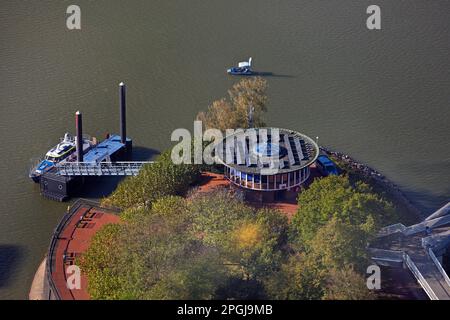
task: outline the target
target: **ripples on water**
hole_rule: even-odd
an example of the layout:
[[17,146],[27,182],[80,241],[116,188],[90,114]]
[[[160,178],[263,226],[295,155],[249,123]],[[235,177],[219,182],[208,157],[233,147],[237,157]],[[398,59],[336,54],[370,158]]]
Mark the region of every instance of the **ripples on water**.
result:
[[[0,298],[26,298],[33,275],[45,253],[51,233],[68,205],[42,200],[37,186],[29,182],[26,176],[31,159],[39,157],[67,131],[74,132],[73,114],[77,109],[83,111],[85,132],[102,139],[106,132],[118,132],[117,83],[123,80],[128,84],[129,110],[129,133],[136,145],[141,146],[140,156],[145,157],[170,146],[170,134],[174,128],[185,127],[192,130],[192,121],[197,111],[205,109],[212,100],[222,97],[236,79],[225,76],[225,68],[252,55],[257,70],[274,73],[269,80],[269,123],[303,132],[314,137],[319,135],[322,144],[347,153],[375,168],[400,185],[425,212],[431,211],[448,199],[450,192],[450,148],[448,138],[449,100],[450,3],[446,1],[376,1],[382,9],[382,30],[369,32],[365,27],[367,1],[244,1],[112,1],[78,1],[82,11],[82,31],[65,30],[65,2],[47,1],[3,1],[0,5],[0,101],[2,116],[0,120],[0,152],[5,160],[1,161],[0,216]],[[97,197],[101,191],[89,193]]]

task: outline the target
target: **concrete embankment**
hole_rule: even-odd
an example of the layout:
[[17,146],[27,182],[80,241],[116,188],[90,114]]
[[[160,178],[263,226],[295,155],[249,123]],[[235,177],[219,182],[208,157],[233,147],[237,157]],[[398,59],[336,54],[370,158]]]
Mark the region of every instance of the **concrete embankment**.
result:
[[45,269],[47,258],[44,258],[44,259],[39,266],[35,274],[31,287],[29,294],[29,300],[46,300],[44,288],[45,276]]

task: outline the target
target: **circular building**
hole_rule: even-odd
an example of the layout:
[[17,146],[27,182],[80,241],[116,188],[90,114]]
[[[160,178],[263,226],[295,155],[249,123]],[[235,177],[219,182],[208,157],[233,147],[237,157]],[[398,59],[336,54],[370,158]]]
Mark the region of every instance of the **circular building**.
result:
[[283,191],[294,191],[310,177],[310,165],[318,158],[319,148],[315,141],[307,136],[295,131],[278,128],[252,128],[244,130],[240,129],[227,136],[219,145],[217,155],[218,161],[225,166],[225,176],[235,185],[246,190],[267,193],[260,196],[258,200],[266,200],[270,201],[277,197]]

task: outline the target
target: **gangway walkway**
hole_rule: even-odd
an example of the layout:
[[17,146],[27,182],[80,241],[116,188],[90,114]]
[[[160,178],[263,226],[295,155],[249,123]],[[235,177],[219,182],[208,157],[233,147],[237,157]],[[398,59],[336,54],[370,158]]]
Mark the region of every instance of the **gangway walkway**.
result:
[[154,163],[152,162],[146,162],[142,161],[140,162],[98,162],[100,163],[92,162],[62,162],[56,165],[56,174],[63,176],[136,176],[144,165]]
[[437,257],[442,257],[450,243],[450,203],[449,203],[420,223],[408,227],[398,224],[383,228],[369,246],[372,260],[382,265],[398,266],[400,264],[407,266],[431,300],[450,300],[450,279],[440,262],[443,261]]

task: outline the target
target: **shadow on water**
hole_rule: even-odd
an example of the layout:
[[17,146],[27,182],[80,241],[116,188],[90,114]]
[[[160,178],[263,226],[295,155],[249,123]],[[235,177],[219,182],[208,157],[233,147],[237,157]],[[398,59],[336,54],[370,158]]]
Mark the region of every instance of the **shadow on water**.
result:
[[145,161],[154,160],[155,157],[161,153],[158,150],[150,148],[139,146],[133,146],[133,160],[136,161]]
[[271,72],[266,72],[263,71],[259,72],[254,72],[254,75],[264,77],[271,77],[288,78],[295,78],[295,76],[291,75],[278,74]]
[[106,176],[102,177],[86,177],[81,189],[76,196],[79,197],[89,199],[101,199],[109,195],[116,189],[118,185],[125,177],[121,176]]
[[5,245],[1,244],[0,247],[0,288],[8,286],[10,282],[12,276],[20,264],[24,256],[23,248],[16,245]]
[[[83,185],[82,189],[77,196],[88,199],[100,199],[106,197],[112,193],[116,189],[118,185],[125,177],[121,176],[105,176],[103,177],[86,177]],[[138,146],[133,148],[133,161],[148,161],[153,160],[161,153],[155,149]]]
[[424,190],[416,190],[414,191],[406,189],[403,189],[403,192],[408,199],[415,199],[410,201],[413,205],[422,212],[424,219],[442,207],[450,201],[450,188],[446,194],[447,195],[436,195]]
[[[449,202],[450,202],[450,186],[444,183],[440,188],[441,190],[438,195],[429,190],[431,186],[410,188],[406,186],[400,187],[408,199],[411,199],[411,203],[419,209],[426,216],[428,216]],[[420,173],[425,167],[427,173],[437,176],[441,176],[442,181],[448,180],[449,175],[450,161],[449,159],[440,159],[433,161],[428,161],[427,163],[419,162],[412,162],[404,163],[404,165],[412,170],[415,170]]]

